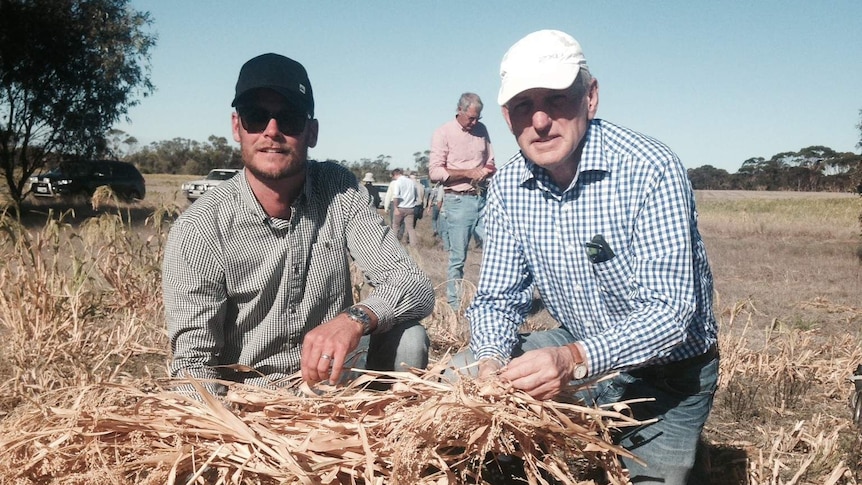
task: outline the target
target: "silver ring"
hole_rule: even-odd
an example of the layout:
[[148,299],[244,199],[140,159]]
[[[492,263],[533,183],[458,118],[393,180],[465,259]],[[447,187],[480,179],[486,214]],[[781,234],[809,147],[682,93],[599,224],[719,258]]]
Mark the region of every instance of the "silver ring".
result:
[[329,355],[324,353],[319,357],[322,359],[328,360],[332,360],[332,356]]

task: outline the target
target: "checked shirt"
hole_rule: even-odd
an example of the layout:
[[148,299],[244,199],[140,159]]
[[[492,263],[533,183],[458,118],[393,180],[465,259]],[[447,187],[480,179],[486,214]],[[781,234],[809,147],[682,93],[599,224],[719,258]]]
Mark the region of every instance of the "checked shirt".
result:
[[[485,214],[487,236],[477,294],[467,314],[471,324],[471,348],[477,358],[494,357],[507,363],[517,342],[517,332],[531,307],[535,290],[554,319],[585,346],[591,375],[674,361],[700,355],[716,342],[717,330],[712,308],[713,282],[704,246],[698,230],[694,198],[685,170],[676,155],[659,141],[599,119],[592,121],[586,133],[578,173],[571,186],[561,189],[552,182],[547,172],[519,154],[497,173],[491,183]],[[589,259],[585,246],[596,235],[603,235],[616,257],[596,264]]]

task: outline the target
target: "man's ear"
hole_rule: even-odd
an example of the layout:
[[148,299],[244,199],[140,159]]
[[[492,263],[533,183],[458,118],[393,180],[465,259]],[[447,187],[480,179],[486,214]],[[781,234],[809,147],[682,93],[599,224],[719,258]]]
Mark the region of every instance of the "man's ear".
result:
[[306,135],[306,144],[308,148],[312,148],[316,146],[318,139],[319,128],[319,124],[317,119],[312,119],[307,122],[308,123]]
[[237,113],[233,111],[231,118],[231,122],[233,138],[236,142],[241,142],[240,135],[241,123]]
[[509,116],[509,112],[506,106],[502,106],[501,109],[502,114],[508,126],[511,133],[514,134],[514,132],[512,128],[512,124]]
[[588,120],[593,120],[596,115],[599,103],[599,88],[597,80],[594,77],[591,81],[590,86],[588,92]]

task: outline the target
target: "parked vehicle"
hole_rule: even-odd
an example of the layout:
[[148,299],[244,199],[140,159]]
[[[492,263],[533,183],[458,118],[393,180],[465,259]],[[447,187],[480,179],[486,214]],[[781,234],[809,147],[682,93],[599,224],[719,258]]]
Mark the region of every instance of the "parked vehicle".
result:
[[184,194],[189,201],[194,201],[200,197],[209,190],[218,185],[224,181],[229,179],[241,171],[241,169],[212,169],[204,179],[183,183],[181,187]]
[[121,198],[126,200],[143,199],[146,193],[145,181],[142,175],[136,167],[129,163],[113,160],[90,160],[86,161],[63,162],[56,168],[44,174],[30,177],[30,190],[33,195],[40,197],[71,196],[82,196],[90,198],[99,186],[108,186]]

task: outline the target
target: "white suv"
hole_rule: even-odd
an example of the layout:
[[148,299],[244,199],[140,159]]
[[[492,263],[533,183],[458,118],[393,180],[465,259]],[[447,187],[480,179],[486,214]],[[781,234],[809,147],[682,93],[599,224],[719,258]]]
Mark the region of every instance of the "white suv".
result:
[[189,201],[194,201],[200,197],[208,190],[231,178],[242,170],[240,169],[212,169],[206,177],[206,178],[189,182],[183,183],[181,189]]

